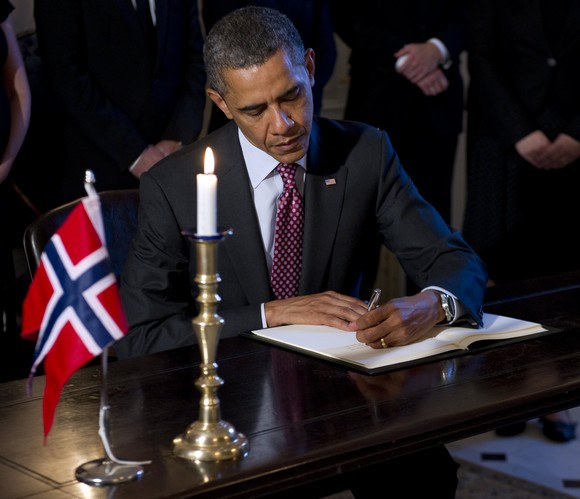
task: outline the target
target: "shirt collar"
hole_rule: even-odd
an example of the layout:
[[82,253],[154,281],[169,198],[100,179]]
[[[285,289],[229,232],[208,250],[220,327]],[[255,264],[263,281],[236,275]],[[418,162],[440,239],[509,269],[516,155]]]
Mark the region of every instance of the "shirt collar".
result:
[[[280,162],[249,142],[238,127],[238,135],[244,159],[248,172],[252,186],[255,189],[263,180],[269,176]],[[306,170],[306,155],[294,163],[299,165]]]

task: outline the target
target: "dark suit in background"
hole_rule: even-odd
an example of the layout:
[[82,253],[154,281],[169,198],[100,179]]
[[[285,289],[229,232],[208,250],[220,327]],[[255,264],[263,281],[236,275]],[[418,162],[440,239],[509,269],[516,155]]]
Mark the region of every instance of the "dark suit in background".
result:
[[[568,0],[515,0],[507,2],[487,0],[476,0],[471,5],[469,68],[470,72],[468,185],[464,235],[488,264],[491,280],[502,282],[567,271],[580,268],[580,250],[575,223],[580,217],[578,190],[580,183],[580,2]],[[546,138],[547,169],[533,165],[516,151],[516,143],[535,132],[541,132]],[[553,147],[565,135],[569,136],[569,144],[558,149],[558,154],[551,159]]]
[[[330,0],[202,0],[202,17],[207,33],[215,23],[215,22],[230,12],[238,8],[250,5],[264,6],[279,10],[289,17],[298,30],[304,42],[305,47],[314,49],[316,58],[315,84],[313,88],[314,113],[319,115],[322,107],[323,91],[333,73],[337,55],[332,24],[330,5]],[[214,130],[228,121],[224,115],[216,106],[212,105],[212,111],[210,119],[209,130]]]
[[[580,269],[580,246],[575,228],[579,216],[578,189],[580,179],[580,3],[574,0],[512,0],[508,2],[489,0],[474,0],[470,7],[470,45],[469,60],[470,78],[468,136],[468,185],[464,235],[480,254],[488,266],[490,279],[496,283],[513,281]],[[575,424],[566,412],[542,416],[539,420],[544,436],[557,442],[567,442],[575,437]],[[498,429],[499,435],[510,436],[525,431],[524,422]]]
[[155,144],[162,140],[172,140],[186,144],[196,140],[202,129],[205,100],[205,73],[202,54],[203,40],[196,0],[157,0],[156,5],[156,56],[151,58],[135,11],[130,0],[35,0],[35,17],[43,68],[53,91],[62,104],[66,119],[64,142],[68,152],[68,160],[61,183],[61,191],[65,199],[84,195],[83,173],[87,167],[95,171],[98,190],[137,187],[138,181],[128,170],[149,144]]
[[[308,152],[305,191],[305,218],[302,271],[299,296],[331,290],[366,300],[375,276],[374,256],[382,242],[401,259],[402,266],[420,286],[435,285],[447,289],[460,299],[473,319],[481,322],[481,304],[485,287],[486,274],[481,262],[458,233],[451,232],[439,215],[420,197],[401,165],[385,133],[369,126],[330,120],[320,117],[314,121]],[[219,272],[223,282],[218,312],[226,320],[222,333],[226,337],[262,327],[260,304],[274,299],[250,182],[239,141],[237,126],[232,122],[173,155],[142,176],[140,188],[141,202],[138,230],[128,257],[121,283],[121,293],[131,330],[114,348],[121,358],[193,344],[195,340],[191,323],[192,316],[196,315],[192,277],[196,272],[195,248],[189,247],[180,230],[196,226],[196,173],[203,172],[203,158],[207,145],[215,152],[218,181],[218,226],[232,228],[235,233],[218,246]],[[150,247],[153,240],[163,241],[157,248]]]
[[[463,109],[463,84],[459,70],[459,55],[465,49],[466,9],[462,0],[408,0],[404,1],[358,0],[355,5],[333,2],[333,21],[336,32],[352,50],[350,58],[350,85],[344,119],[362,121],[387,131],[404,166],[424,197],[434,206],[449,224],[450,217],[452,177],[458,136],[462,129]],[[395,70],[396,57],[392,55],[406,44],[424,42],[433,37],[440,39],[447,48],[452,64],[443,70],[450,86],[436,96],[427,96],[414,84]]]

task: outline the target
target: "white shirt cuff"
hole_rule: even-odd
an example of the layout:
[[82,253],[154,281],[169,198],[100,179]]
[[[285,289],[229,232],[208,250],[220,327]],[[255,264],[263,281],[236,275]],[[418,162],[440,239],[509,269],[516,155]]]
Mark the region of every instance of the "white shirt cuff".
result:
[[427,42],[434,44],[438,49],[440,53],[439,65],[443,67],[443,69],[447,69],[451,66],[452,62],[450,58],[449,52],[447,48],[443,42],[437,38],[430,38]]
[[142,152],[137,158],[130,166],[129,168],[129,172],[131,172],[134,168],[140,159],[143,154]]
[[460,318],[466,315],[466,311],[464,307],[456,296],[455,296],[447,290],[443,288],[435,286],[430,286],[423,289],[422,291],[431,290],[439,291],[446,294],[453,300],[454,308],[454,315],[453,319],[448,324],[452,324]]
[[265,305],[263,302],[261,305],[261,315],[263,329],[268,327],[265,314]]

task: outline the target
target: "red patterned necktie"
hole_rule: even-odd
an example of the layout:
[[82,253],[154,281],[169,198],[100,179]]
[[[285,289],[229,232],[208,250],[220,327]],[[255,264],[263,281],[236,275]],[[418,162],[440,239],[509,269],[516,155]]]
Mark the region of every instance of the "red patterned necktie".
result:
[[278,202],[275,225],[273,260],[271,276],[271,285],[276,299],[285,299],[297,295],[300,278],[302,259],[302,250],[304,219],[304,206],[302,197],[297,188],[295,178],[296,164],[281,164],[275,167],[282,178],[284,187]]

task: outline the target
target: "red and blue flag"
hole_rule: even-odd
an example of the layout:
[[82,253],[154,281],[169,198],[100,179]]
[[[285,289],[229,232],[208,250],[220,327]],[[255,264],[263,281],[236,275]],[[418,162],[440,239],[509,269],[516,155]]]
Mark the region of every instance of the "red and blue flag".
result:
[[23,304],[21,337],[37,341],[30,376],[30,382],[38,367],[43,361],[46,380],[43,400],[44,439],[51,429],[57,404],[63,387],[72,374],[125,334],[128,328],[120,298],[117,283],[106,246],[99,196],[89,196],[81,200],[47,244]]

